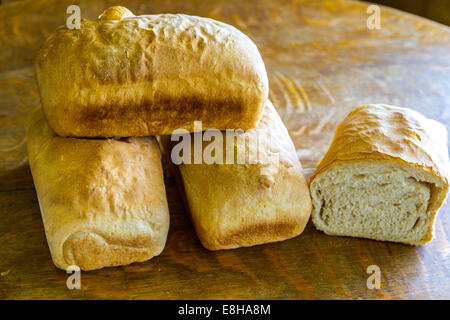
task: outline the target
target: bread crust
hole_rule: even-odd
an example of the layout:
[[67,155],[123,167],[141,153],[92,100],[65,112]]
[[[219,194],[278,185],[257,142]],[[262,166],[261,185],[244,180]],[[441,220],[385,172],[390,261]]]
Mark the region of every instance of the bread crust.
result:
[[80,139],[59,137],[50,129],[43,115],[42,108],[37,107],[30,114],[28,120],[28,140],[27,144],[29,161],[36,189],[48,243],[53,261],[57,267],[64,270],[71,265],[77,265],[83,270],[92,270],[110,266],[126,265],[136,261],[144,261],[160,254],[165,245],[169,224],[169,215],[163,179],[159,147],[154,137],[119,139]]
[[[247,152],[259,152],[259,162],[254,164],[182,164],[178,166],[190,214],[198,236],[204,247],[211,250],[228,249],[285,240],[297,236],[303,232],[310,215],[312,207],[307,182],[293,144],[285,127],[272,104],[268,101],[263,117],[257,128],[242,133],[250,142],[247,147],[234,143],[235,156],[240,148],[246,148]],[[257,144],[256,136],[265,137],[261,133],[270,133],[271,140],[263,139]],[[273,154],[278,154],[278,159],[273,158]],[[204,142],[203,149],[210,143]]]
[[[316,178],[333,166],[350,162],[383,161],[402,164],[410,168],[417,169],[424,181],[433,185],[428,212],[429,217],[433,220],[426,234],[416,243],[407,243],[413,245],[424,244],[433,239],[434,225],[434,220],[448,193],[449,170],[449,161],[447,143],[447,129],[437,121],[430,119],[411,109],[379,104],[372,104],[356,108],[339,124],[329,149],[319,164],[310,181],[311,193],[315,204],[314,191]],[[314,207],[312,215],[312,219],[317,228],[316,218],[320,208]]]
[[119,137],[170,134],[179,127],[194,132],[193,121],[203,121],[203,128],[232,129],[247,129],[255,127],[260,120],[268,94],[268,80],[264,64],[256,46],[248,37],[234,27],[211,19],[179,14],[168,14],[135,16],[123,7],[113,7],[104,12],[98,20],[82,20],[80,29],[69,30],[64,26],[58,28],[43,44],[36,58],[35,65],[42,106],[50,126],[59,136],[88,137]]

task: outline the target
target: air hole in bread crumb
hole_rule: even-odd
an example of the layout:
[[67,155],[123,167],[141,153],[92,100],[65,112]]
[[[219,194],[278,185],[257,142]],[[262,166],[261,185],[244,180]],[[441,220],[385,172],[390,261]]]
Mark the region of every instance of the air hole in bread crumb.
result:
[[324,205],[323,203],[320,209],[319,216],[322,221],[323,221],[324,225],[328,225],[328,215],[325,215],[324,212]]
[[416,228],[418,225],[420,221],[420,217],[418,217],[415,222],[412,228],[412,230]]

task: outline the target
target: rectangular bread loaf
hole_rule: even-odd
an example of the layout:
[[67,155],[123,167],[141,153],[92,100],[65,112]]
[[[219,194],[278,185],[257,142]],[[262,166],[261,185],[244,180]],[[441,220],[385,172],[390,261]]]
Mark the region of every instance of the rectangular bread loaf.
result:
[[379,240],[399,242],[414,245],[425,244],[433,238],[433,230],[437,212],[445,200],[448,190],[449,164],[447,144],[447,132],[444,126],[436,121],[428,119],[417,112],[410,109],[383,105],[368,105],[357,108],[348,115],[338,127],[330,147],[311,179],[310,187],[313,200],[312,220],[317,228],[330,235],[361,237]]
[[[241,140],[236,139],[228,141],[223,136],[222,164],[219,156],[215,163],[207,162],[207,152],[211,145],[205,138],[201,146],[203,150],[203,163],[182,163],[178,167],[191,217],[198,236],[204,246],[212,250],[236,248],[243,246],[250,246],[283,240],[297,236],[303,231],[311,213],[311,201],[307,183],[293,144],[285,127],[272,104],[268,101],[262,120],[257,128],[239,134]],[[234,150],[231,163],[226,161],[226,146],[229,142],[230,149]],[[171,156],[172,162],[177,156],[177,144],[172,142]],[[238,160],[238,154],[245,154],[246,158],[244,162]],[[248,154],[259,155],[252,160]],[[246,141],[245,146],[237,141]],[[193,145],[192,154],[196,153]]]
[[159,146],[153,137],[115,139],[80,139],[59,137],[50,129],[43,115],[42,108],[38,107],[31,112],[28,121],[28,151],[29,161],[39,201],[45,232],[53,261],[58,268],[64,269],[75,264],[83,270],[91,270],[109,266],[126,265],[136,261],[144,261],[160,254],[165,245],[169,224],[169,215],[162,172]]
[[59,136],[88,137],[120,137],[171,134],[177,127],[193,131],[193,121],[203,121],[203,128],[232,129],[247,129],[255,127],[260,120],[268,94],[268,80],[264,64],[256,46],[248,37],[234,27],[211,19],[179,14],[169,14],[134,16],[128,9],[121,7],[110,7],[96,21],[82,20],[80,29],[69,29],[64,26],[59,28],[43,44],[36,59],[35,67],[42,106],[50,126]]

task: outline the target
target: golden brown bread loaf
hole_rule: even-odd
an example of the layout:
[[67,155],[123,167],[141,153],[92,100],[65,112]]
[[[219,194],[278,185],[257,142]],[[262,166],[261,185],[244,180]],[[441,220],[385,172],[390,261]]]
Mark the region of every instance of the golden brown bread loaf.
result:
[[312,219],[317,228],[331,235],[342,235],[400,242],[415,245],[424,244],[432,239],[435,218],[448,193],[449,163],[447,145],[447,132],[444,126],[436,121],[428,119],[417,112],[410,109],[383,105],[367,105],[355,109],[340,123],[328,151],[320,163],[311,180],[310,186],[313,203]]
[[[238,154],[259,154],[258,159],[253,165],[247,159],[245,163],[225,164],[225,154],[223,164],[182,164],[178,166],[189,211],[198,236],[204,246],[212,250],[236,248],[243,246],[250,246],[283,240],[297,236],[303,231],[311,213],[311,201],[308,186],[300,163],[297,157],[294,146],[285,127],[272,104],[268,101],[261,121],[257,128],[242,133],[242,137],[248,141],[247,145],[239,144],[236,139],[233,144],[236,163]],[[210,143],[203,142],[203,153]],[[172,142],[172,153],[177,144]],[[224,137],[223,144],[227,143]]]
[[42,106],[50,126],[60,136],[89,137],[118,137],[171,134],[174,129],[183,128],[193,132],[193,120],[203,120],[203,128],[232,129],[247,129],[255,127],[260,120],[268,94],[268,80],[264,64],[255,44],[245,35],[234,27],[211,19],[178,14],[167,14],[135,16],[124,7],[112,7],[104,12],[97,21],[82,20],[80,29],[71,30],[62,25],[43,44],[37,57],[35,65]]
[[65,269],[71,265],[77,265],[83,270],[91,270],[109,266],[125,265],[137,261],[144,261],[160,254],[165,245],[169,224],[169,214],[163,180],[159,147],[154,137],[132,138],[118,140],[108,139],[80,139],[59,137],[50,129],[43,116],[42,108],[38,107],[31,112],[28,121],[28,149],[29,161],[38,197],[47,239],[53,261],[58,268]]

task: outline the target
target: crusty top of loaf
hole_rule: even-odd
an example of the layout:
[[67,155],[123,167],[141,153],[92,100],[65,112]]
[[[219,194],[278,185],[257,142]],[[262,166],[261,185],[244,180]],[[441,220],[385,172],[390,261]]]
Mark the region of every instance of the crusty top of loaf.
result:
[[448,185],[449,175],[449,161],[447,143],[447,130],[441,123],[425,117],[421,114],[411,109],[379,104],[371,104],[356,108],[339,124],[329,149],[317,168],[311,180],[320,173],[329,167],[344,161],[377,159],[403,162],[425,170],[439,177],[443,184]]
[[[164,14],[135,16],[126,8],[114,7],[107,10],[96,20],[82,20],[80,29],[69,29],[65,26],[59,27],[43,44],[37,56],[35,65],[38,84],[45,115],[52,129],[62,136],[108,136],[109,130],[124,136],[131,135],[168,134],[172,130],[152,130],[152,127],[163,126],[163,122],[174,122],[173,118],[180,119],[178,126],[187,126],[183,118],[190,120],[189,114],[199,116],[198,120],[216,119],[216,127],[221,122],[215,118],[222,117],[222,122],[232,129],[231,124],[236,122],[232,113],[237,113],[253,127],[259,120],[268,95],[268,80],[264,64],[256,46],[248,37],[233,26],[207,18],[178,14]],[[130,130],[119,128],[107,130],[125,119]],[[213,109],[229,109],[229,115]],[[85,122],[92,123],[89,128],[76,129],[81,126],[87,126]],[[130,117],[135,119],[136,124],[131,123]],[[140,128],[133,131],[132,125]]]
[[[121,84],[151,80],[151,77],[169,77],[179,74],[179,69],[188,68],[195,70],[196,64],[207,64],[212,68],[210,72],[219,71],[226,75],[240,68],[239,79],[247,74],[260,75],[254,84],[262,91],[267,90],[267,80],[263,76],[266,72],[262,60],[256,61],[260,56],[255,44],[242,32],[230,25],[212,19],[182,14],[158,14],[156,15],[127,16],[121,19],[82,20],[80,29],[69,29],[65,26],[59,27],[43,44],[36,58],[37,67],[41,69],[47,66],[66,74],[70,80],[82,86],[89,87],[93,78],[98,79],[103,84]],[[153,57],[160,46],[173,47],[173,57],[166,57],[167,61],[176,62],[165,66],[163,61],[156,61],[165,68],[155,70]]]

